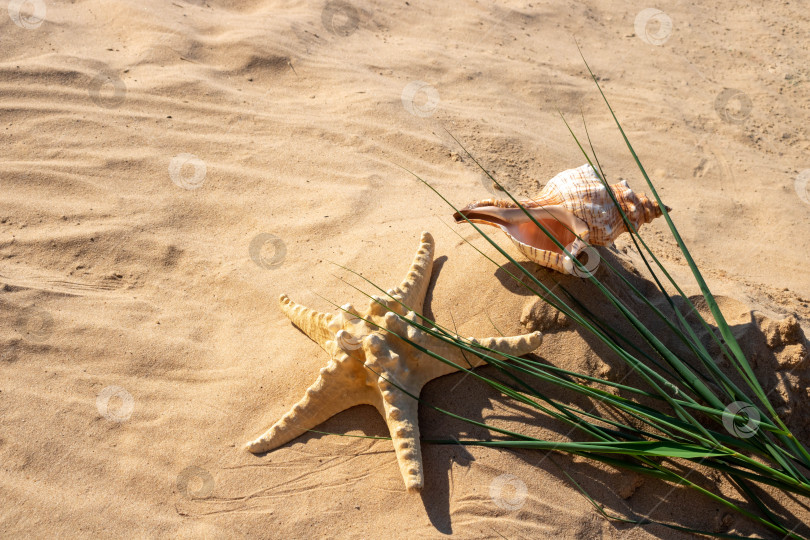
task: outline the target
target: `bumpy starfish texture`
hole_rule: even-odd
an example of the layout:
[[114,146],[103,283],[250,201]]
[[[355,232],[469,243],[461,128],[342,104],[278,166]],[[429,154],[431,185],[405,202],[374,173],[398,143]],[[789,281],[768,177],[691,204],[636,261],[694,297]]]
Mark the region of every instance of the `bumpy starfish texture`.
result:
[[[434,240],[429,233],[423,232],[420,247],[405,279],[397,288],[387,291],[389,299],[373,296],[366,310],[359,312],[350,304],[345,304],[337,315],[321,313],[297,304],[284,295],[280,297],[281,309],[293,323],[329,353],[332,358],[302,399],[264,434],[245,446],[250,452],[259,453],[270,451],[294,439],[338,413],[354,406],[364,404],[374,405],[387,422],[406,489],[410,492],[420,492],[424,482],[418,423],[418,401],[412,396],[419,396],[422,386],[433,379],[459,370],[424,353],[409,343],[404,338],[458,365],[475,367],[485,362],[473,354],[462,355],[461,350],[411,325],[406,319],[423,324],[416,314],[422,312],[433,264]],[[535,350],[542,341],[541,332],[535,332],[527,335],[468,340],[497,352],[520,356]]]

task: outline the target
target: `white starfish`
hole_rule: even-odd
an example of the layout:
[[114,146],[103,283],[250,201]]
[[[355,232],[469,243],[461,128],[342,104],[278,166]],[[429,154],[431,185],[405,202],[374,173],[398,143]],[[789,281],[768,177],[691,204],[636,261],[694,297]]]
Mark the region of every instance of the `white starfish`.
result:
[[[349,303],[336,315],[318,312],[292,302],[285,294],[280,297],[280,307],[294,324],[325,349],[332,358],[302,399],[264,434],[245,446],[253,454],[270,451],[292,440],[336,414],[357,405],[370,404],[376,407],[388,425],[402,476],[409,492],[420,491],[424,484],[418,423],[418,401],[414,399],[429,380],[459,370],[422,352],[400,337],[401,336],[458,365],[480,366],[484,361],[474,354],[463,356],[461,350],[415,327],[403,319],[417,322],[417,312],[421,313],[432,270],[434,241],[429,233],[423,232],[418,252],[404,281],[395,289],[387,291],[393,300],[374,296],[365,312],[359,312]],[[513,337],[495,337],[471,341],[498,352],[519,356],[535,350],[542,341],[541,332]]]

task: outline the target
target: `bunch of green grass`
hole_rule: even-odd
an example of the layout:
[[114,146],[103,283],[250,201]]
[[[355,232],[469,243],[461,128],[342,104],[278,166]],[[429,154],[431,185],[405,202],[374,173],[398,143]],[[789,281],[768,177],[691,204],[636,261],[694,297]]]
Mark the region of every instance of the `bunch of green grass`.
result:
[[[712,314],[719,337],[639,235],[614,198],[641,257],[668,305],[667,311],[659,308],[604,258],[601,263],[666,326],[669,336],[656,336],[623,301],[567,251],[529,212],[525,213],[572,260],[648,346],[650,353],[633,344],[632,339],[589,310],[559,283],[552,289],[537,279],[529,269],[514,259],[474,223],[468,223],[512,264],[513,271],[480,252],[507,275],[590,332],[627,364],[644,383],[638,387],[601,379],[529,359],[496,353],[422,317],[415,322],[402,320],[471,355],[479,356],[504,376],[499,380],[456,364],[403,336],[398,336],[426,354],[466,372],[505,395],[572,427],[584,440],[565,442],[542,440],[526,434],[472,420],[423,402],[427,407],[502,435],[498,440],[452,440],[431,442],[563,452],[652,476],[674,484],[686,486],[786,537],[801,538],[793,531],[797,524],[784,523],[755,493],[753,484],[762,484],[805,497],[810,496],[810,455],[777,415],[688,250],[592,72],[588,69],[655,200],[697,283]],[[690,481],[682,466],[713,468],[726,476],[750,504],[743,505]],[[741,387],[722,371],[686,317],[692,312],[744,383]],[[600,410],[587,410],[556,400],[535,388],[541,381],[601,403]],[[591,157],[566,122],[573,138],[606,187],[605,176],[587,136]],[[742,436],[725,429],[723,420],[754,427],[754,434]],[[630,519],[608,514],[582,491],[606,518],[637,524],[658,523],[647,519]],[[660,523],[673,529],[722,537],[735,535],[694,530],[674,524]],[[661,281],[668,282],[687,304],[679,308]],[[686,356],[663,343],[673,337],[690,351]],[[594,382],[640,397],[635,400],[595,387]],[[642,404],[640,399],[661,401],[669,407],[652,407]],[[733,414],[727,407],[732,403],[742,404],[745,414]],[[425,181],[415,175],[455,210],[454,206]],[[504,188],[467,152],[492,181]],[[385,291],[366,280],[385,295]]]

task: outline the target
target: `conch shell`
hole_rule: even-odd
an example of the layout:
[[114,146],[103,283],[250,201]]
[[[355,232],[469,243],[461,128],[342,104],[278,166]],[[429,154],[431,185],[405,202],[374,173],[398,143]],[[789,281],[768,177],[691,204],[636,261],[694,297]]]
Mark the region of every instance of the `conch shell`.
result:
[[[543,225],[569,253],[581,260],[590,245],[610,246],[618,236],[628,231],[620,213],[607,190],[590,165],[586,164],[578,168],[563,171],[550,180],[537,197],[521,202],[534,219]],[[457,223],[464,222],[466,217],[470,222],[499,226],[526,257],[539,264],[557,271],[582,277],[586,275],[526,214],[513,200],[488,199],[472,203],[453,215]],[[638,228],[663,214],[659,205],[642,194],[637,194],[623,181],[609,186],[628,219]],[[588,253],[587,267],[592,264]]]

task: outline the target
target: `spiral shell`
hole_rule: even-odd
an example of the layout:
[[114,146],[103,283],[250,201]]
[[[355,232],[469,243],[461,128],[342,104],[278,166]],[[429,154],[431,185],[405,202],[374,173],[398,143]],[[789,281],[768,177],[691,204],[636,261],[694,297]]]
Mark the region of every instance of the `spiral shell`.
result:
[[[550,180],[537,197],[521,201],[521,205],[559,241],[576,258],[590,245],[610,246],[618,236],[628,231],[621,214],[606,187],[588,163],[577,168],[563,171]],[[565,273],[579,275],[575,266],[562,251],[526,214],[513,200],[498,200],[488,199],[472,203],[454,215],[457,223],[464,222],[466,217],[469,221],[500,227],[526,257],[543,266]],[[634,193],[625,180],[609,186],[626,216],[636,229],[662,215],[662,210],[658,204],[644,195]]]

